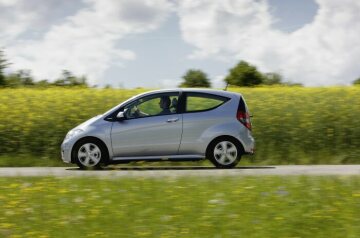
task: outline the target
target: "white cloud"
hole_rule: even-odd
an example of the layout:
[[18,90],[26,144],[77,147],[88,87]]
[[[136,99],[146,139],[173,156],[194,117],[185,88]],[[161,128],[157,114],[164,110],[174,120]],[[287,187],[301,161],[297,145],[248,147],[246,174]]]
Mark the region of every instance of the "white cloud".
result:
[[0,0],[0,44],[2,46],[16,43],[17,40],[24,39],[35,38],[47,30],[54,24],[64,20],[68,16],[73,14],[84,4],[79,0],[66,1],[50,0]]
[[289,80],[303,83],[308,85],[348,84],[360,75],[358,64],[360,60],[360,21],[360,2],[349,0],[342,1],[334,0],[317,0],[319,10],[313,22],[292,33],[281,32],[273,28],[272,23],[276,20],[270,13],[267,1],[235,0],[212,1],[208,0],[184,0],[179,3],[179,10],[180,24],[184,40],[188,43],[193,45],[198,49],[190,56],[200,58],[216,57],[222,59],[227,59],[235,64],[237,60],[244,59],[258,66],[263,71],[276,71],[282,73]]
[[225,75],[219,75],[215,76],[213,79],[209,80],[211,81],[211,87],[213,88],[220,89],[224,89],[226,85],[224,81]]
[[34,21],[38,19],[38,15],[34,12],[28,11],[23,11],[23,9],[17,5],[21,0],[0,0],[0,47],[4,46],[11,43],[17,37],[31,27],[31,25]]
[[4,6],[7,7],[16,5],[19,1],[20,0],[0,0],[0,6]]
[[25,68],[32,69],[35,77],[40,79],[44,78],[49,79],[53,79],[57,77],[62,69],[67,69],[78,75],[89,75],[90,82],[94,83],[101,79],[107,69],[112,65],[117,65],[125,60],[132,60],[136,57],[135,53],[127,49],[120,49],[117,44],[119,40],[130,34],[142,33],[157,28],[165,19],[170,12],[172,7],[166,0],[154,0],[150,1],[130,0],[117,1],[107,0],[85,0],[86,7],[80,9],[76,14],[68,17],[59,24],[54,25],[45,33],[41,39],[35,40],[23,40],[6,46],[6,52],[16,68],[20,69]]
[[[180,21],[180,26],[183,39],[197,49],[189,57],[196,58],[215,58],[226,61],[234,65],[238,60],[243,59],[258,66],[263,72],[274,71],[282,73],[286,79],[311,85],[348,84],[360,75],[358,64],[360,58],[360,1],[346,0],[316,0],[319,10],[313,22],[291,33],[282,32],[273,28],[275,17],[270,14],[269,6],[266,0],[224,0],[220,1],[206,0],[81,0],[66,1],[50,0],[0,0],[0,47],[5,47],[6,54],[13,64],[12,69],[31,69],[37,79],[53,79],[59,76],[62,69],[67,69],[78,75],[86,74],[92,83],[97,83],[111,66],[126,65],[126,61],[136,59],[136,53],[128,49],[121,49],[121,39],[133,34],[138,34],[157,29],[176,6]],[[214,87],[220,86],[220,75],[212,80]],[[163,85],[170,86],[170,81],[164,80]],[[63,4],[55,9],[55,4]]]
[[180,83],[181,85],[182,80],[178,79],[163,79],[165,80],[161,80],[159,85],[157,86],[160,88],[175,88],[179,87]]
[[[183,81],[183,79],[177,79],[173,78],[175,79],[167,79],[161,80],[159,85],[156,85],[157,87],[162,88],[177,88]],[[223,75],[218,75],[213,78],[210,78],[211,87],[214,88],[218,89],[222,89],[225,88],[226,85],[224,81],[225,76]]]

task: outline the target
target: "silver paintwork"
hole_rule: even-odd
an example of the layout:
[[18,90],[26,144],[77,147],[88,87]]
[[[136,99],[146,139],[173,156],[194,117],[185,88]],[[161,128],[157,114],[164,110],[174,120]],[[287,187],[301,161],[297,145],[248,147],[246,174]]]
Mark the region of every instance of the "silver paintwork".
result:
[[[204,158],[207,147],[211,141],[220,136],[230,136],[236,138],[242,145],[246,153],[253,153],[254,147],[254,140],[250,131],[236,119],[236,114],[239,101],[242,96],[240,94],[231,92],[207,89],[168,89],[148,92],[135,96],[116,106],[103,114],[90,119],[74,128],[73,130],[79,130],[70,138],[66,138],[61,145],[61,153],[63,162],[71,163],[71,152],[74,145],[79,139],[86,137],[94,137],[102,140],[108,149],[110,160],[154,159],[154,157],[161,158],[177,156],[185,158]],[[208,111],[156,116],[118,121],[105,121],[106,117],[120,108],[136,100],[145,96],[168,92],[199,92],[228,97],[230,100],[215,109]]]
[[161,116],[147,117],[114,122],[111,130],[113,156],[119,157],[140,156],[148,156],[175,155],[177,154],[181,138],[182,130],[182,119],[181,115],[163,115]]

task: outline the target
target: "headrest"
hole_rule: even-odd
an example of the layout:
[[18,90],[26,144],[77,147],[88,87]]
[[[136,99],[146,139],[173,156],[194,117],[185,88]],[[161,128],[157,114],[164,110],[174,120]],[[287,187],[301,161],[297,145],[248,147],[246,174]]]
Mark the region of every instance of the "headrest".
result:
[[171,107],[176,108],[178,103],[178,102],[177,98],[173,98],[172,101]]

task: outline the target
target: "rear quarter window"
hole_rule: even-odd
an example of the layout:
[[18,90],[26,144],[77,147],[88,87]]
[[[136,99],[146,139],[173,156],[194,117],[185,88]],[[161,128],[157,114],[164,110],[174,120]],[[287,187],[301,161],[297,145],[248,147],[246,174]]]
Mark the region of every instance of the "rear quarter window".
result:
[[186,103],[185,110],[186,112],[190,112],[205,111],[214,109],[225,103],[225,102],[229,100],[229,98],[221,96],[211,94],[201,93],[187,93],[186,96]]

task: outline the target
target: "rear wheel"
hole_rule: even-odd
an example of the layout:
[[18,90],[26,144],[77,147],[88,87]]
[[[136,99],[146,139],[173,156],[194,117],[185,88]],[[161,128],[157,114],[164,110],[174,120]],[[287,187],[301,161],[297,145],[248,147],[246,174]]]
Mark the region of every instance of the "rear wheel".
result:
[[99,169],[101,168],[101,164],[106,160],[108,155],[106,149],[103,144],[98,141],[94,139],[84,139],[76,144],[73,151],[72,155],[76,164],[78,165],[80,169]]
[[242,152],[241,147],[240,147],[238,142],[234,139],[226,137],[222,138],[220,138],[212,142],[209,146],[207,152],[207,158],[218,168],[232,168],[236,166],[239,162],[241,158],[242,154]]

